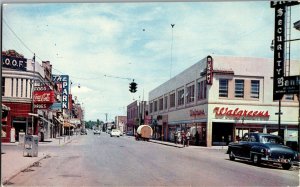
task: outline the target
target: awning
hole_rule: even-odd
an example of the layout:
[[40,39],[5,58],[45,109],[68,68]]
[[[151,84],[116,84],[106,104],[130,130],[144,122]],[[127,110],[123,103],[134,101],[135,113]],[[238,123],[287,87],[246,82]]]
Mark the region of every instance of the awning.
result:
[[56,121],[57,121],[61,124],[63,124],[63,121],[55,117],[54,117]]
[[28,115],[36,117],[43,120],[44,121],[51,125],[55,125],[54,124],[43,117],[37,114],[33,113],[28,113]]
[[2,104],[2,110],[4,110],[9,111],[10,109],[10,107],[5,106],[7,105]]
[[68,122],[64,122],[64,123],[63,127],[66,128],[73,128],[76,127],[72,124]]

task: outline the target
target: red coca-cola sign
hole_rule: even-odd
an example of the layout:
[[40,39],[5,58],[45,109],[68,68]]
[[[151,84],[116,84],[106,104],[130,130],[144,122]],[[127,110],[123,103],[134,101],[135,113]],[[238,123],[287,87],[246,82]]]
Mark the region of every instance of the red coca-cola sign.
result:
[[50,104],[54,103],[54,91],[35,91],[33,94],[33,98],[34,104]]

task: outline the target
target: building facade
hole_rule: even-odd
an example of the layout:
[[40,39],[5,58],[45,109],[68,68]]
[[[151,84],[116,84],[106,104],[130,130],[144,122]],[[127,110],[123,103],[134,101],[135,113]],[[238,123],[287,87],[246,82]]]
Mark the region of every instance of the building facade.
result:
[[[161,135],[160,139],[167,141],[174,141],[174,132],[180,130],[189,130],[192,135],[192,143],[205,146],[224,145],[236,140],[247,132],[262,132],[278,134],[278,101],[273,101],[273,59],[223,56],[214,56],[209,58],[205,58],[188,68],[176,76],[152,90],[149,94],[149,111],[152,118],[152,125],[156,127],[156,131]],[[281,103],[281,109],[282,113],[280,122],[285,141],[298,141],[298,111],[299,103],[296,95],[285,95]],[[291,61],[290,66],[290,75],[300,75],[300,61]]]

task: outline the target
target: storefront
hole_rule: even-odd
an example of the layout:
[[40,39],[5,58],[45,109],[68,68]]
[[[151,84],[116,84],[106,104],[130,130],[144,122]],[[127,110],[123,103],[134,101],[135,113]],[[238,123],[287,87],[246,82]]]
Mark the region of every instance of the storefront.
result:
[[[150,114],[154,120],[161,116],[168,116],[167,121],[161,122],[153,126],[159,135],[155,134],[154,138],[161,136],[165,136],[164,141],[174,141],[174,133],[177,131],[190,131],[192,137],[191,144],[207,146],[222,145],[226,145],[230,142],[238,140],[247,132],[261,132],[274,134],[278,134],[279,124],[281,124],[280,133],[284,135],[284,141],[287,145],[290,142],[294,143],[298,141],[298,115],[299,103],[295,94],[288,94],[283,97],[281,101],[281,110],[280,121],[278,116],[279,110],[278,101],[274,101],[270,90],[273,90],[273,81],[272,77],[273,59],[261,58],[218,56],[213,57],[207,56],[182,72],[149,92],[149,98]],[[290,64],[291,68],[291,75],[297,75],[300,67],[299,61],[291,60]],[[259,69],[256,68],[255,64],[259,64]]]

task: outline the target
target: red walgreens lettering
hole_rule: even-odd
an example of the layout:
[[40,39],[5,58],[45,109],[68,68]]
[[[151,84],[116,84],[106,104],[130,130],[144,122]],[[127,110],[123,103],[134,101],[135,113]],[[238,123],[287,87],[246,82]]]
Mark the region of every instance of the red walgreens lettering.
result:
[[214,114],[215,112],[217,116],[223,116],[240,117],[268,117],[270,116],[268,112],[269,111],[265,111],[249,110],[251,111],[245,110],[241,110],[238,108],[237,108],[234,110],[229,109],[224,107],[215,107],[214,110]]

